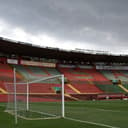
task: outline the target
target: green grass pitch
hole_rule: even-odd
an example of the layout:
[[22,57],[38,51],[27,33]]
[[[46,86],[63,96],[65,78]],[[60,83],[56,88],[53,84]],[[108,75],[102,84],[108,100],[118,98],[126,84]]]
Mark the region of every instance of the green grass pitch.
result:
[[[18,123],[16,126],[14,123],[14,116],[11,115],[5,112],[4,113],[5,108],[4,104],[0,103],[1,104],[0,109],[0,127],[3,128],[128,128],[128,101],[119,100],[111,101],[91,101],[71,102],[66,102],[65,105],[65,116],[69,118],[74,120],[64,119],[59,119],[39,120],[34,120],[36,121],[26,120],[18,118]],[[37,103],[38,107],[40,106],[38,105],[43,103]]]

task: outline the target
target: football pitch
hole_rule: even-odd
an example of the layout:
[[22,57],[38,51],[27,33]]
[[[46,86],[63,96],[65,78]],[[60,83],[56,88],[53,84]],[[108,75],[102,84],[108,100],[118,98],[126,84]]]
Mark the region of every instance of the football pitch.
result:
[[[122,100],[113,100],[111,101],[81,101],[65,102],[65,116],[66,118],[55,119],[39,120],[27,120],[19,118],[18,119],[18,123],[16,126],[14,123],[14,116],[11,115],[6,112],[5,111],[6,106],[2,103],[0,103],[0,127],[3,128],[128,128],[128,101]],[[43,103],[34,103],[34,107],[38,106],[37,107],[39,110],[39,107],[44,107],[44,106],[48,108],[50,104],[47,104],[43,105]],[[54,107],[56,107],[55,104]]]

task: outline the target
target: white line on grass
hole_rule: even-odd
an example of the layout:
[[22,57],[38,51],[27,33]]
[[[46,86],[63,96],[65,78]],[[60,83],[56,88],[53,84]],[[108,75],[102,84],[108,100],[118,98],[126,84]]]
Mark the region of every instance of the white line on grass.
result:
[[45,112],[41,112],[30,110],[28,111],[37,113],[42,114],[43,114],[54,117],[58,115],[46,113]]
[[[62,116],[58,116],[54,117],[56,116],[48,117],[39,117],[35,118],[22,116],[21,115],[17,115],[19,118],[27,120],[39,120],[52,119],[60,119],[61,117]],[[10,111],[6,111],[8,110],[4,111],[12,115],[14,115],[14,112]],[[35,112],[34,110],[33,112]],[[40,114],[42,114],[41,112]],[[32,112],[32,111],[31,110],[31,112]],[[39,113],[39,112],[38,111],[38,113]]]
[[113,112],[124,112],[122,111],[118,111],[107,109],[102,109],[98,108],[100,109],[96,108],[94,109],[102,111],[106,111],[110,112],[108,111]]
[[82,108],[90,109],[94,109],[100,111],[113,112],[126,112],[124,111],[114,110],[108,109],[98,108],[94,108],[84,107]]
[[99,126],[103,126],[109,128],[119,128],[121,127],[117,127],[109,125],[98,123],[87,121],[80,120],[76,119],[72,119],[72,118],[65,117],[65,119],[66,119],[79,122],[84,123],[95,125]]

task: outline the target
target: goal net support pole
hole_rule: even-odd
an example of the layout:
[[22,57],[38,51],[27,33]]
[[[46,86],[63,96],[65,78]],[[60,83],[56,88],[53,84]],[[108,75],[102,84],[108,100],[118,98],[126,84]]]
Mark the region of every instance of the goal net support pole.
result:
[[15,67],[13,73],[14,71],[14,106],[15,118],[15,124],[19,123],[18,122],[17,115],[17,104],[16,91],[17,93],[16,86],[16,70]]
[[26,107],[28,112],[29,108],[29,82],[27,82],[27,95],[26,93],[27,97],[26,95],[27,101],[26,105],[28,105]]
[[64,98],[64,75],[62,75],[62,91],[61,89],[62,97],[62,116],[64,119],[65,115],[65,111]]

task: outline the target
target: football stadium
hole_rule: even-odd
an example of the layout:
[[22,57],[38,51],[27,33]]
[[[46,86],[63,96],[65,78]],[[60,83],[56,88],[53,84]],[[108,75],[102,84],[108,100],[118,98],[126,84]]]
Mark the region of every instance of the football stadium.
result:
[[6,39],[1,37],[0,40],[0,127],[5,128],[51,128],[66,128],[64,127],[71,128],[127,128],[128,116],[128,56],[122,55],[114,55],[101,52],[83,52],[79,50],[69,51],[63,50],[58,48],[46,47],[42,47],[28,43]]
[[128,128],[128,0],[0,0],[0,128]]

